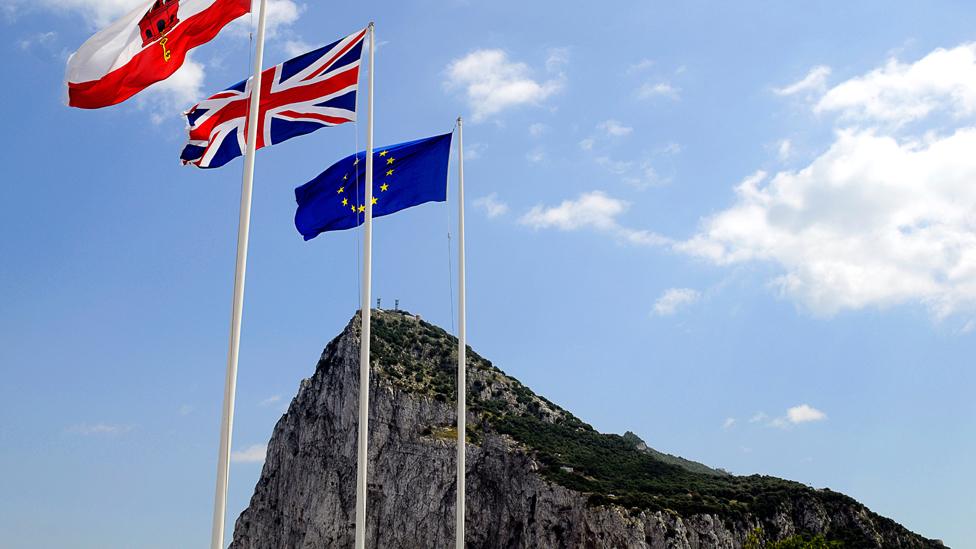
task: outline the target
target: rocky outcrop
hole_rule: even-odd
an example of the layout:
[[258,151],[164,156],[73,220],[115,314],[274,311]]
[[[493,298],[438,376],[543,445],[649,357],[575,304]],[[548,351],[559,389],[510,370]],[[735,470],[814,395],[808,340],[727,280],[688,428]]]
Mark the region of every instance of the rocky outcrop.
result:
[[[753,528],[760,527],[777,539],[801,532],[857,541],[852,547],[941,547],[872,512],[843,495],[776,480],[775,491],[765,488],[768,477],[737,477],[688,461],[665,464],[632,439],[599,434],[558,406],[538,396],[473,352],[468,355],[470,412],[467,454],[467,503],[466,546],[471,548],[538,547],[739,548]],[[439,329],[401,312],[374,312],[369,445],[368,548],[439,548],[453,545],[455,482],[455,413],[453,407],[455,340]],[[232,549],[349,547],[353,546],[358,386],[359,315],[327,346],[311,378],[303,381],[286,414],[278,422],[268,447],[267,458],[250,504],[236,522]],[[647,456],[651,485],[658,474],[698,482],[723,482],[759,493],[746,505],[726,495],[714,496],[704,488],[688,495],[688,505],[672,493],[638,493],[647,504],[617,504],[618,494],[579,490],[579,486],[599,486],[608,473],[581,458],[579,471],[568,458],[528,436],[519,435],[519,417],[583,436]]]

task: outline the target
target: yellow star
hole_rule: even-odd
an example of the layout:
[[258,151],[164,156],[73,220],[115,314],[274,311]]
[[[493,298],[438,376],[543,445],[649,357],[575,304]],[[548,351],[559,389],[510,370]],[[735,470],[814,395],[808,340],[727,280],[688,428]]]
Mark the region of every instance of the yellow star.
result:
[[394,157],[389,157],[391,158],[387,159],[387,165],[390,165],[394,163],[395,159]]
[[354,161],[353,165],[358,165],[359,160],[358,156]]
[[379,198],[373,197],[371,202],[373,205],[377,204]]
[[345,174],[343,177],[343,181],[348,180],[348,174]]
[[359,205],[358,207],[358,211],[360,212],[364,212],[365,210],[365,206],[363,205]]
[[380,188],[382,193],[388,190],[388,184],[384,183],[385,184],[382,184]]
[[356,207],[355,205],[351,205],[350,207],[352,212],[356,213]]
[[386,176],[390,176],[395,172],[393,171],[395,170],[391,169],[386,172]]
[[347,198],[343,198],[342,203],[343,206],[347,206],[348,204],[348,200]]
[[383,157],[387,155],[388,151],[385,150],[379,153],[380,158],[381,157]]
[[344,191],[344,187],[340,187],[337,192],[337,194],[342,194]]

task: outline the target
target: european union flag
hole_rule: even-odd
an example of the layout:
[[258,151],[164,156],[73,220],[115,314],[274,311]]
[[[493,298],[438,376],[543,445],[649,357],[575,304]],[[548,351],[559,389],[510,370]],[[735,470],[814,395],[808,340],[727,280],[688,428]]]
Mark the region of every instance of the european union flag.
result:
[[[373,216],[378,217],[391,214],[406,208],[429,202],[445,202],[447,192],[447,173],[452,133],[432,137],[374,149],[373,166]],[[298,206],[295,218],[296,227],[306,241],[323,232],[352,228],[362,224],[365,214],[365,152],[359,152],[335,163],[311,181],[295,189]]]

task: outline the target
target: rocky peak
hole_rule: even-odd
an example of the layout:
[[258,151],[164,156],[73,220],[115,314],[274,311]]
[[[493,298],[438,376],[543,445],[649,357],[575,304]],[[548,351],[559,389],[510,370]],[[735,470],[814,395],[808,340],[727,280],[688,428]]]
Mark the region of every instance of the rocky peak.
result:
[[[635,434],[603,434],[559,406],[538,395],[469,348],[468,355],[467,547],[546,547],[739,548],[750,533],[760,526],[771,539],[820,534],[854,548],[942,547],[874,513],[845,495],[767,476],[735,476],[692,461],[655,451]],[[370,409],[368,547],[447,547],[453,543],[455,441],[456,338],[407,312],[374,310],[372,320]],[[262,473],[249,506],[237,521],[232,548],[352,546],[353,528],[360,321],[357,313],[343,332],[326,347],[311,378],[304,381],[288,410],[275,427]]]

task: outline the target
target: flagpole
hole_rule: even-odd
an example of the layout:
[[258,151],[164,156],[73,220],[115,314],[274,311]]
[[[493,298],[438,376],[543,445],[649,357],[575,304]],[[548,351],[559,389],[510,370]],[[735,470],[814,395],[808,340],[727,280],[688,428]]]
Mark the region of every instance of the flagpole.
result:
[[236,265],[229,347],[225,383],[212,528],[211,549],[223,549],[231,448],[243,304],[252,194],[255,147],[257,135],[264,44],[265,38],[266,0],[261,0],[260,5],[249,110],[240,207]]
[[359,408],[357,466],[357,480],[355,530],[355,549],[365,549],[366,533],[365,527],[366,515],[367,480],[368,426],[370,357],[371,246],[373,179],[373,118],[375,33],[374,22],[369,23],[369,66],[367,112],[367,136],[365,178],[364,263],[362,278],[361,333],[359,380]]
[[466,323],[465,300],[465,247],[464,224],[464,186],[462,117],[457,118],[458,135],[458,154],[459,176],[458,204],[459,212],[459,310],[457,396],[457,463],[456,538],[455,549],[464,549],[465,513],[465,470],[466,434]]

